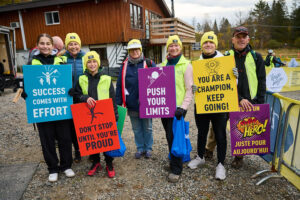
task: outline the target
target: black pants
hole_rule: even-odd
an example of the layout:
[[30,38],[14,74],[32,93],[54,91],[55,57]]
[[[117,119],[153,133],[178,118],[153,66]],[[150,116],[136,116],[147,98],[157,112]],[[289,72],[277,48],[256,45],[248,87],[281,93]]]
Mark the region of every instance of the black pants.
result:
[[[72,162],[72,148],[70,128],[70,120],[59,120],[61,121],[56,121],[37,123],[43,154],[45,160],[47,165],[48,165],[48,169],[49,173],[57,173],[61,170],[62,171],[71,168]],[[58,142],[59,153],[60,159],[60,166],[58,166],[59,161],[56,153],[55,138]]]
[[71,128],[70,126],[71,130],[71,137],[73,146],[75,151],[79,151],[79,147],[77,139],[77,137],[74,124],[73,119],[71,119],[70,122]]
[[[161,118],[162,123],[166,133],[166,137],[168,144],[169,151],[171,159],[170,162],[170,168],[172,173],[178,175],[179,175],[182,173],[183,165],[182,158],[176,157],[171,153],[171,150],[173,142],[174,137],[173,136],[173,118]],[[184,113],[184,118],[186,114],[187,113]]]
[[217,153],[218,163],[222,163],[224,166],[224,160],[225,160],[227,144],[226,135],[226,128],[228,117],[228,113],[224,113],[204,114],[196,114],[196,107],[195,110],[195,121],[197,126],[198,132],[197,148],[198,154],[200,158],[203,158],[205,150],[205,146],[206,144],[210,121],[212,122],[212,126],[214,131],[217,145]]
[[[106,165],[108,166],[112,166],[112,162],[114,158],[107,155],[105,154],[107,153],[103,153],[105,158]],[[91,156],[92,161],[93,159],[93,164],[101,162],[100,161],[100,153],[96,154],[92,154]]]

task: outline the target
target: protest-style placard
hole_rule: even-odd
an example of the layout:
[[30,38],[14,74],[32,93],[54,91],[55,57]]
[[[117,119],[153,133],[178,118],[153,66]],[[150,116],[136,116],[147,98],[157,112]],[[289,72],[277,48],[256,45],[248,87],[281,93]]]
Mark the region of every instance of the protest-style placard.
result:
[[269,104],[255,104],[251,110],[246,111],[241,108],[240,112],[232,112],[228,115],[230,115],[230,121],[231,143],[231,152],[233,156],[243,155],[260,154],[265,154],[269,153],[270,149],[270,117]]
[[23,67],[24,83],[25,91],[27,95],[26,102],[27,115],[28,123],[34,123],[67,119],[71,119],[72,117],[70,106],[73,102],[72,97],[68,95],[68,91],[72,86],[72,71],[71,65],[24,65]]
[[214,113],[230,112],[239,110],[238,96],[237,91],[237,82],[232,70],[235,66],[234,56],[225,56],[216,58],[199,60],[192,62],[193,69],[194,83],[197,87],[197,91],[195,93],[196,110],[197,114]]
[[159,67],[139,69],[138,73],[139,87],[139,93],[140,107],[139,109],[141,118],[165,118],[174,117],[175,112],[176,108],[176,103],[175,80],[175,75],[174,66],[167,66],[165,67]]
[[81,156],[91,155],[92,154],[114,150],[119,149],[120,147],[118,134],[115,116],[113,106],[112,99],[106,99],[97,101],[94,107],[89,107],[87,103],[83,103],[75,104],[71,105],[71,108],[78,142]]

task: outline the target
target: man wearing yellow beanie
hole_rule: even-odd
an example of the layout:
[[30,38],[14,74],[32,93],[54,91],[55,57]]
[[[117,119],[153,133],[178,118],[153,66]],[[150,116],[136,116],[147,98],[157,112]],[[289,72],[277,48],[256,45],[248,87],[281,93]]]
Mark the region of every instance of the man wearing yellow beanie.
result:
[[[103,74],[99,69],[100,65],[100,57],[98,53],[94,51],[89,51],[91,52],[86,53],[84,57],[84,64],[87,69],[84,74],[80,76],[78,81],[75,87],[75,98],[79,99],[79,102],[86,102],[89,107],[94,107],[97,100],[101,100],[111,98],[113,102],[113,104],[116,121],[118,120],[118,115],[116,102],[115,97],[115,91],[112,82],[111,77]],[[87,174],[91,176],[95,175],[97,171],[101,168],[100,161],[100,153],[91,155],[92,165],[90,169]],[[109,178],[115,177],[115,172],[112,161],[113,161],[113,158],[109,156],[104,153],[105,160],[106,164],[106,170]]]

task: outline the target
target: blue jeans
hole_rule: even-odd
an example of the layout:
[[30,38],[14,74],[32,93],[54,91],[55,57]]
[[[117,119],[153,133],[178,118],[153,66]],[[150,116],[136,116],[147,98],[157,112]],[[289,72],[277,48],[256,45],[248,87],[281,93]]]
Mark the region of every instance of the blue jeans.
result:
[[153,140],[152,127],[152,121],[151,117],[149,120],[148,118],[144,119],[137,117],[130,116],[132,127],[134,133],[135,141],[137,147],[137,151],[140,152],[152,151]]

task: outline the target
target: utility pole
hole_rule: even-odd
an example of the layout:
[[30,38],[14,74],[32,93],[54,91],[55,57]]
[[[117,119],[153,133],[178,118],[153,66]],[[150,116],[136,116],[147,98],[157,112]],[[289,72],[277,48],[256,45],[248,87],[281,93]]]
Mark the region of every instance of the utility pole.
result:
[[172,15],[173,19],[175,17],[174,6],[174,0],[171,0],[171,5]]

